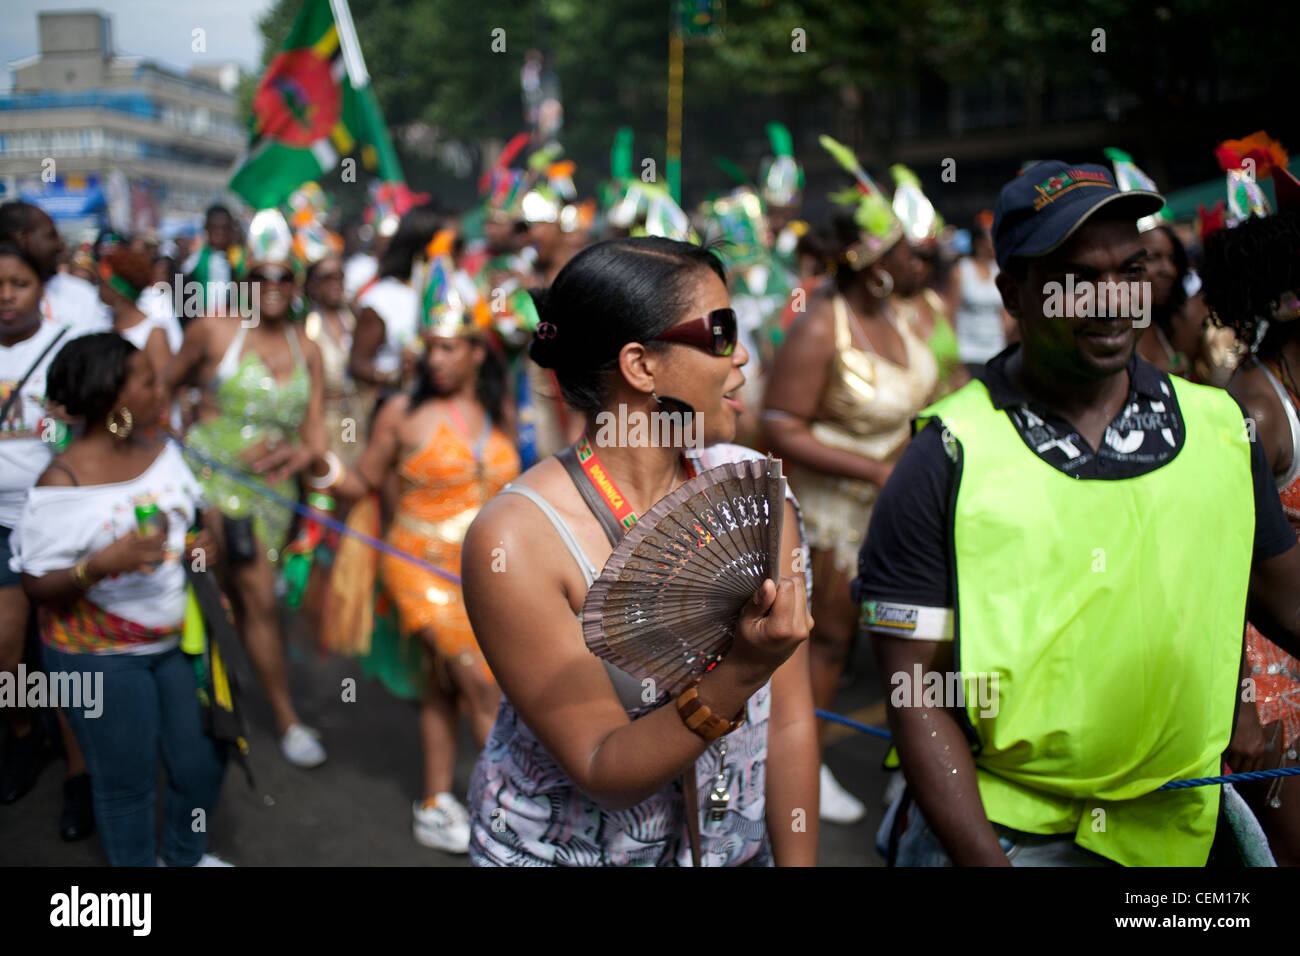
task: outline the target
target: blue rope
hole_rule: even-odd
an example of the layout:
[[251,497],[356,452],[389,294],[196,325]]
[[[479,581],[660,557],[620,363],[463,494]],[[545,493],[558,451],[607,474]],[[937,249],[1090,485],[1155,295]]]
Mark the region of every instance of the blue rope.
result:
[[[184,453],[229,476],[254,492],[263,496],[343,535],[349,535],[384,553],[391,555],[457,585],[462,582],[458,576],[380,540],[353,529],[325,514],[279,494],[265,484],[192,449],[175,436],[169,435],[170,439],[178,444]],[[1174,781],[1164,784],[1158,790],[1172,790],[1225,783],[1248,782],[1300,774],[1300,766]],[[889,741],[893,737],[887,729],[871,726],[825,710],[817,709],[816,716]]]
[[815,712],[818,717],[850,727],[861,732],[885,739],[892,739],[892,735],[888,730],[867,725],[843,716],[817,708]]
[[[1158,790],[1173,790],[1226,783],[1249,782],[1281,777],[1300,775],[1300,766],[1199,778],[1172,781],[1158,788]],[[828,711],[818,709],[814,712],[819,717],[883,739],[892,739],[892,735],[888,730],[867,725]]]
[[173,434],[167,436],[180,446],[184,454],[191,456],[208,467],[218,470],[242,484],[251,491],[341,534],[354,537],[379,551],[393,556],[457,585],[461,583],[460,577],[378,539],[358,531],[315,509],[311,509],[299,502],[281,495],[265,484],[221,463],[191,448]]
[[1300,774],[1300,766],[1295,767],[1277,768],[1263,771],[1247,772],[1211,777],[1188,779],[1168,782],[1158,790],[1172,790],[1224,783],[1246,782],[1281,777],[1292,776]]

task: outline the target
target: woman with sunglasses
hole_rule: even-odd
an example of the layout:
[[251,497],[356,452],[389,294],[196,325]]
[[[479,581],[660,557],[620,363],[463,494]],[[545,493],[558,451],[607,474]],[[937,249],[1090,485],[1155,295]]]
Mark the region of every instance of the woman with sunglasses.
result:
[[[814,583],[813,614],[819,624],[810,641],[815,702],[819,708],[830,709],[850,652],[858,613],[849,591],[858,553],[867,530],[873,503],[910,436],[910,419],[928,402],[938,382],[935,356],[903,315],[896,315],[890,297],[899,285],[914,285],[915,259],[901,224],[879,192],[861,193],[855,215],[841,215],[832,222],[839,244],[831,264],[834,276],[821,293],[809,299],[808,312],[792,325],[772,367],[762,421],[770,449],[787,460],[790,482],[805,509]],[[865,806],[840,786],[824,763],[821,770],[821,816],[835,823],[855,823],[865,815]]]
[[[677,701],[657,697],[650,686],[600,661],[586,648],[578,618],[587,590],[612,551],[604,519],[569,469],[567,452],[539,462],[487,503],[468,532],[461,562],[465,604],[481,649],[503,691],[503,701],[470,785],[471,863],[478,865],[690,865],[697,855],[707,865],[812,865],[817,855],[817,822],[804,812],[817,801],[816,742],[805,641],[809,626],[803,574],[797,572],[801,530],[792,500],[786,503],[780,581],[766,581],[741,613],[730,652]],[[726,443],[735,435],[746,350],[737,344],[723,266],[713,253],[686,243],[649,237],[598,242],[569,261],[546,293],[536,293],[540,323],[529,353],[540,366],[554,370],[566,401],[586,418],[584,461],[597,461],[621,502],[640,515],[694,473],[695,465],[677,448],[605,444],[596,425],[603,413],[625,418],[687,408],[699,417],[705,449],[697,461],[700,469],[758,454]],[[694,781],[697,803],[688,807],[677,782],[687,774]],[[715,785],[728,796],[716,819],[708,810]]]
[[296,283],[287,244],[253,234],[250,253],[246,281],[254,315],[209,315],[191,322],[166,378],[171,390],[194,384],[205,390],[197,421],[187,437],[190,449],[243,476],[242,481],[196,457],[192,461],[211,503],[223,512],[225,570],[241,633],[260,682],[270,701],[285,758],[301,768],[319,765],[327,756],[314,731],[302,726],[290,698],[284,649],[275,607],[274,570],[291,528],[292,511],[249,487],[247,482],[261,483],[279,495],[297,500],[296,476],[324,452],[326,442],[322,418],[323,380],[321,350],[289,320]]
[[[357,389],[348,370],[352,341],[357,320],[344,300],[344,269],[341,257],[328,255],[306,267],[304,289],[310,308],[304,320],[303,330],[321,351],[323,367],[323,418],[328,449],[332,451],[346,464],[353,464],[359,457],[362,444],[357,430],[363,422]],[[351,429],[345,428],[345,420],[352,420]]]
[[[324,256],[307,265],[304,284],[309,310],[303,322],[303,332],[321,351],[323,378],[323,423],[328,448],[344,465],[353,466],[361,456],[369,412],[363,409],[361,396],[348,368],[356,319],[344,300],[344,269],[342,257],[322,251]],[[291,583],[288,599],[290,606],[300,610],[310,631],[318,635],[321,630],[322,595],[327,584],[337,542],[337,534],[311,522],[299,526],[299,535],[287,550],[304,554],[309,565],[303,591]],[[309,489],[307,499],[309,505],[337,517],[339,513],[336,501],[328,494],[317,493]],[[286,577],[296,579],[286,566]]]

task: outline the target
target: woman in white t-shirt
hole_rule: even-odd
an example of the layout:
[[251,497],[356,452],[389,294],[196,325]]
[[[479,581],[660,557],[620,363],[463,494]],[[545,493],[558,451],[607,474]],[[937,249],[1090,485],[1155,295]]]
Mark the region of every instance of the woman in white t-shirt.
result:
[[[63,433],[63,425],[48,414],[45,402],[46,372],[60,346],[74,334],[64,326],[44,320],[41,308],[43,286],[39,261],[17,244],[0,243],[0,673],[12,680],[23,657],[31,610],[18,574],[9,570],[11,531],[17,523],[29,491],[53,457]],[[11,741],[4,763],[0,765],[0,803],[10,803],[22,797],[36,782],[42,763],[42,750],[51,731],[46,712],[37,712],[40,721],[33,720],[33,710],[6,706],[4,716],[9,725]],[[90,807],[90,790],[81,756],[70,730],[64,726],[69,776],[64,786],[65,802],[59,828],[65,839],[80,839],[94,831]]]
[[[202,553],[205,564],[216,564],[215,511],[203,513],[204,527],[187,546],[187,533],[203,503],[201,487],[176,448],[164,441],[155,428],[166,398],[162,382],[148,357],[115,333],[80,337],[62,348],[48,371],[48,397],[85,421],[84,433],[50,464],[28,496],[12,539],[11,571],[22,571],[24,589],[38,611],[46,671],[78,675],[82,683],[81,706],[64,706],[89,767],[98,831],[111,866],[155,866],[154,795],[159,755],[169,776],[160,859],[167,865],[220,865],[206,853],[207,833],[191,826],[196,808],[210,815],[219,795],[224,767],[218,745],[203,731],[192,666],[178,646],[186,605],[186,562]],[[159,526],[139,528],[137,506],[155,504]]]

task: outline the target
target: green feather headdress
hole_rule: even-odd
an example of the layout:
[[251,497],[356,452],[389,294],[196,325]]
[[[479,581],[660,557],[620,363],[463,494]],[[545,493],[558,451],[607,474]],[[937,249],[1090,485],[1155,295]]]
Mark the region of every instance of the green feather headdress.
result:
[[761,196],[768,205],[788,206],[798,203],[804,184],[804,173],[794,157],[792,137],[786,126],[775,122],[767,124],[766,129],[773,152],[772,158],[764,162],[760,172]]
[[866,172],[848,147],[823,134],[818,141],[854,179],[856,187],[830,195],[830,199],[837,204],[854,207],[854,220],[860,231],[861,240],[846,251],[845,259],[853,270],[861,270],[875,263],[904,236],[903,227],[880,189]]
[[889,168],[895,184],[895,191],[891,209],[903,225],[905,235],[912,243],[920,243],[937,238],[945,223],[923,192],[918,178],[909,168],[901,164],[895,164]]

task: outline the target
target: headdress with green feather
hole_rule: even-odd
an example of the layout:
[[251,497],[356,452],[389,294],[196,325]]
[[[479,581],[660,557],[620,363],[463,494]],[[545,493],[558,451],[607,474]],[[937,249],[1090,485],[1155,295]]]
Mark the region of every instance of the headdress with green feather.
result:
[[855,180],[853,188],[829,195],[836,204],[854,207],[854,220],[860,231],[860,241],[845,251],[845,258],[852,269],[860,270],[872,265],[903,237],[903,227],[882,192],[858,161],[851,149],[823,133],[818,141]]
[[924,243],[936,238],[945,224],[923,192],[917,175],[904,165],[896,164],[889,168],[895,184],[892,210],[903,225],[905,235],[912,243]]
[[[1136,165],[1128,153],[1113,147],[1108,147],[1103,150],[1104,155],[1111,160],[1114,169],[1116,184],[1121,191],[1143,190],[1158,193],[1159,191],[1152,179]],[[1143,217],[1137,223],[1138,232],[1145,232],[1156,227],[1165,220],[1163,210],[1157,214]]]
[[785,206],[794,205],[799,201],[804,184],[803,170],[794,158],[792,137],[787,127],[774,122],[767,124],[766,129],[772,149],[773,156],[762,164],[760,172],[760,194],[767,205]]

